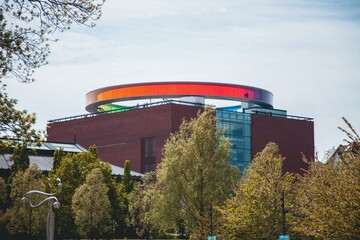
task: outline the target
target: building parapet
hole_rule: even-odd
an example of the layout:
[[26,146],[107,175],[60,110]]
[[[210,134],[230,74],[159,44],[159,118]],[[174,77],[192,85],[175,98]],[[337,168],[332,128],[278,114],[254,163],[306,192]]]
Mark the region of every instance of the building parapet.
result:
[[[164,101],[158,101],[158,102],[138,104],[134,106],[123,106],[120,108],[113,109],[111,110],[93,113],[84,114],[61,118],[58,119],[48,120],[48,123],[66,122],[67,121],[82,119],[92,117],[109,114],[124,112],[139,109],[157,106],[169,104],[173,104],[188,105],[196,107],[205,107],[205,104],[191,102],[187,102],[179,100],[167,99],[162,100]],[[285,114],[283,113],[277,113],[283,110],[269,109],[258,108],[254,108],[249,111],[245,108],[243,113],[251,115],[251,114],[264,115],[272,116],[277,117],[283,117],[292,119],[309,121],[313,121],[313,118],[298,116]],[[226,109],[220,108],[218,110],[223,111],[235,111],[230,109],[232,108]]]

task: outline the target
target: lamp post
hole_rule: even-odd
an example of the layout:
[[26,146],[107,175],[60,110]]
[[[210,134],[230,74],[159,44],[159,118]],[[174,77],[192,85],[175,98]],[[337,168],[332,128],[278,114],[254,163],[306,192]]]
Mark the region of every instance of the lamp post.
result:
[[285,216],[286,218],[285,214],[286,216],[285,207],[285,194],[283,190],[281,199],[282,203],[281,205],[282,207],[282,227],[283,235],[287,234],[286,233],[286,220]]
[[209,208],[210,225],[210,236],[207,237],[207,240],[216,240],[216,236],[213,236],[213,205],[212,202]]
[[[47,240],[53,240],[54,238],[55,220],[55,216],[53,210],[53,208],[59,208],[60,204],[55,196],[58,192],[52,193],[47,193],[40,191],[36,190],[32,190],[27,192],[21,200],[24,204],[28,201],[31,208],[36,208],[41,206],[45,204],[49,204],[49,210],[47,218],[46,230],[46,234]],[[47,197],[44,199],[39,203],[35,204],[33,201],[33,195],[37,195],[35,194],[41,195]],[[57,186],[59,189],[62,185],[61,181],[58,177],[56,180],[57,182]]]

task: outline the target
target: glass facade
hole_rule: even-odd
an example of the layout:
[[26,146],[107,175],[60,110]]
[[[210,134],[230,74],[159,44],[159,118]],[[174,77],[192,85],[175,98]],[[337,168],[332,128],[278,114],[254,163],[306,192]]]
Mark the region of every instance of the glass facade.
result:
[[231,158],[231,164],[237,167],[241,170],[241,174],[249,166],[251,159],[251,119],[250,114],[239,112],[219,110],[216,110],[217,121],[216,125],[217,129],[225,128],[225,136],[229,138],[231,142],[232,157]]

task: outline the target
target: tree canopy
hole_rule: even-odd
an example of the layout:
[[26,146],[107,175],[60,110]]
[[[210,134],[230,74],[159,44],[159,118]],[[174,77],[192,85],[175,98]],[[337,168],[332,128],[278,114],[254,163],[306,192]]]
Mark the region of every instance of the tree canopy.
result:
[[346,119],[344,120],[349,130],[340,128],[347,136],[348,151],[339,152],[337,156],[332,156],[326,163],[318,162],[312,162],[307,172],[304,176],[300,177],[295,194],[295,202],[294,206],[291,210],[292,229],[295,234],[312,239],[358,239],[360,235],[360,140],[359,136]]
[[19,170],[24,171],[29,167],[30,163],[30,161],[27,146],[23,144],[19,144],[17,145],[16,145],[13,151],[13,153],[11,157],[11,160],[13,163],[11,167],[11,170],[10,181]]
[[125,201],[124,197],[125,191],[122,185],[117,185],[111,174],[111,168],[109,164],[100,162],[100,160],[97,156],[97,150],[95,146],[90,146],[88,152],[72,154],[67,154],[60,157],[59,152],[56,155],[59,161],[59,166],[51,171],[49,175],[52,179],[60,178],[62,181],[62,187],[58,192],[58,197],[62,205],[61,209],[56,209],[57,217],[56,216],[57,226],[57,231],[56,233],[59,238],[68,238],[76,236],[76,229],[74,211],[73,213],[72,206],[73,196],[77,188],[84,184],[89,173],[94,169],[100,169],[102,172],[103,181],[106,185],[108,189],[106,194],[111,204],[111,217],[114,221],[112,230],[124,227],[125,217],[123,213],[125,206]]
[[66,154],[65,153],[63,150],[63,148],[59,148],[54,151],[53,158],[53,164],[52,171],[55,172],[56,172],[56,171],[60,165],[62,158],[64,158]]
[[36,120],[35,114],[28,114],[26,110],[21,111],[16,109],[17,100],[9,98],[5,90],[5,86],[1,84],[0,80],[0,144],[0,153],[4,153],[10,146],[15,146],[16,144],[25,145],[31,143],[39,145],[43,136],[43,132],[35,130],[32,126],[35,124]]
[[81,236],[91,237],[90,238],[103,236],[103,235],[111,230],[111,205],[107,194],[109,190],[104,181],[103,173],[100,168],[95,168],[87,175],[85,183],[80,186],[76,189],[72,199],[72,209],[74,213],[75,217],[75,222],[77,226]]
[[156,172],[147,172],[144,176],[139,184],[135,185],[134,190],[130,193],[129,198],[129,205],[130,221],[131,225],[135,227],[136,232],[139,236],[144,237],[147,239],[150,239],[150,237],[156,237],[157,233],[156,223],[152,220],[152,207],[155,200],[157,196],[155,189],[155,184]]
[[[23,204],[20,200],[28,191],[36,189],[36,190],[43,191],[45,190],[44,177],[39,169],[36,165],[32,164],[31,166],[24,171],[21,170],[16,173],[11,184],[11,191],[10,196],[12,203],[11,207],[7,209],[5,214],[6,226],[9,232],[10,233],[15,235],[24,234],[24,233],[41,238],[45,238],[45,225],[47,212],[48,210],[47,206],[44,206],[30,210],[29,203]],[[43,200],[42,196],[35,195],[34,198],[34,202],[39,202]]]
[[3,210],[7,209],[6,208],[7,196],[6,184],[5,180],[1,177],[0,178],[0,232],[5,232],[4,223],[4,215]]
[[192,234],[192,238],[203,239],[210,234],[212,230],[216,231],[216,216],[212,214],[212,210],[213,206],[220,205],[231,193],[235,180],[239,175],[239,170],[230,164],[229,159],[231,154],[230,147],[230,141],[223,136],[224,131],[218,132],[215,126],[216,120],[214,112],[212,108],[206,108],[203,112],[199,112],[196,118],[188,122],[184,120],[181,125],[179,131],[171,135],[164,146],[162,162],[158,168],[156,176],[157,180],[156,184],[157,196],[155,200],[155,218],[160,224],[163,229],[169,228],[176,229],[180,229],[179,223],[184,224],[187,232]]
[[121,182],[124,187],[125,191],[129,194],[133,189],[133,184],[134,184],[132,180],[131,179],[131,164],[130,160],[125,160],[124,167],[124,176],[123,174]]
[[92,27],[95,20],[99,19],[101,15],[101,10],[104,0],[79,0],[75,1],[69,0],[55,0],[51,1],[45,0],[5,0],[0,5],[0,78],[11,74],[17,78],[20,82],[28,82],[33,81],[32,75],[35,68],[47,64],[47,57],[50,51],[49,41],[54,41],[51,36],[55,32],[70,29],[71,25],[75,23]]
[[222,214],[223,234],[227,239],[275,239],[279,237],[283,231],[283,197],[285,196],[285,203],[287,206],[287,197],[294,180],[293,174],[287,173],[284,175],[282,171],[282,162],[284,158],[279,154],[279,150],[277,145],[273,143],[268,143],[262,152],[257,154],[252,161],[250,167],[240,181],[238,186],[235,190],[235,196],[229,199],[226,203],[220,210]]

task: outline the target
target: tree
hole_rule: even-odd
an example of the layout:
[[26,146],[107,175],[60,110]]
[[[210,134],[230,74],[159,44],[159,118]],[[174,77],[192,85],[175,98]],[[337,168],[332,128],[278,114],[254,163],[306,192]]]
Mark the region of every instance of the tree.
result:
[[[6,191],[6,185],[5,181],[1,176],[0,179],[0,205],[4,204],[6,201],[7,194]],[[0,210],[1,212],[1,207]]]
[[101,169],[95,168],[87,175],[85,183],[76,189],[73,198],[72,205],[72,209],[75,215],[75,222],[77,226],[81,236],[85,236],[90,238],[102,236],[110,231],[111,215],[111,205],[107,193],[109,189],[104,182],[104,177],[103,177]]
[[5,230],[5,225],[4,220],[5,222],[4,215],[4,211],[6,208],[7,199],[8,195],[6,189],[6,184],[5,180],[1,177],[0,178],[0,234],[1,232],[0,236],[5,235],[6,229]]
[[111,203],[112,211],[112,218],[113,222],[112,227],[112,232],[114,236],[124,236],[126,233],[128,229],[128,203],[129,205],[128,195],[125,190],[123,185],[119,184],[116,183],[114,179],[112,179],[112,184],[107,184],[108,188],[109,186],[109,191],[108,195]]
[[91,145],[90,147],[89,145],[88,151],[89,153],[93,155],[93,156],[97,158],[98,156],[98,151],[96,146],[95,145]]
[[53,157],[53,166],[52,168],[53,172],[57,172],[56,171],[60,165],[61,161],[61,159],[65,157],[65,152],[64,154],[63,148],[58,148],[60,149],[55,150]]
[[95,145],[88,148],[88,152],[72,154],[67,154],[62,158],[59,166],[56,170],[52,170],[49,175],[53,180],[59,177],[62,181],[62,188],[60,188],[57,195],[62,205],[61,209],[55,209],[57,225],[56,230],[56,238],[73,238],[76,236],[75,219],[71,206],[72,206],[72,201],[75,190],[85,182],[87,176],[93,169],[97,168],[101,169],[105,183],[109,189],[107,194],[110,201],[113,215],[112,218],[114,221],[112,225],[114,232],[120,232],[119,228],[124,227],[125,221],[124,209],[125,207],[125,192],[121,186],[117,185],[111,174],[112,172],[110,165],[106,163],[101,163],[99,158],[97,156],[97,151]]
[[[5,87],[3,84],[0,88],[0,154],[10,150],[8,149],[16,144],[27,145],[31,143],[38,145],[40,145],[43,136],[43,132],[34,130],[33,127],[36,121],[36,117],[35,114],[28,114],[26,110],[21,111],[16,109],[17,100],[9,98],[5,91]],[[0,83],[1,86],[1,80]]]
[[124,173],[121,179],[121,183],[116,186],[116,197],[118,204],[115,203],[113,218],[115,221],[115,225],[116,231],[114,232],[118,235],[124,235],[128,234],[130,229],[128,228],[129,216],[129,194],[132,192],[134,183],[131,179],[131,165],[130,160],[125,160],[124,167]]
[[348,139],[345,139],[343,140],[349,144],[354,144],[355,146],[353,149],[355,154],[359,154],[360,148],[360,137],[356,130],[352,127],[351,123],[344,117],[342,118],[348,129],[348,130],[344,128],[340,127],[337,127],[344,133],[345,133]]
[[[12,206],[8,209],[5,214],[5,218],[7,225],[7,229],[9,233],[13,235],[26,234],[40,238],[44,238],[45,236],[46,217],[48,208],[45,206],[33,209],[30,208],[28,203],[24,204],[20,201],[23,196],[30,190],[35,190],[44,191],[45,189],[44,180],[41,172],[35,164],[32,164],[24,171],[21,170],[16,173],[11,184],[11,190],[10,197],[12,202]],[[37,195],[38,196],[34,196],[34,202],[40,202],[43,198]]]
[[[92,169],[98,167],[100,163],[99,159],[90,152],[84,152],[86,153],[68,154],[61,160],[60,166],[57,169],[50,172],[49,177],[54,180],[57,178],[60,178],[62,182],[62,186],[59,190],[57,195],[59,200],[61,199],[61,209],[54,209],[57,217],[56,238],[71,238],[76,236],[76,229],[74,221],[74,216],[71,207],[73,194],[74,196],[75,189],[85,182],[86,176]],[[55,188],[51,190],[55,192]]]
[[129,193],[133,190],[133,181],[131,179],[131,164],[130,160],[125,160],[124,167],[124,175],[122,177],[122,182],[121,182],[125,189],[126,193],[130,194]]
[[[294,181],[294,176],[290,173],[283,174],[282,169],[282,163],[284,158],[279,154],[279,150],[276,144],[272,143],[268,143],[261,153],[256,154],[244,176],[241,179],[238,186],[235,190],[235,195],[227,201],[220,209],[222,217],[223,231],[222,233],[226,239],[277,239],[283,233],[284,221],[284,207],[289,205],[287,196]],[[282,207],[284,199],[286,204]]]
[[141,183],[137,184],[134,189],[129,196],[129,205],[130,221],[131,225],[135,227],[136,234],[147,239],[150,239],[150,237],[154,237],[158,234],[158,230],[152,218],[152,210],[153,204],[157,196],[155,189],[155,184],[156,172],[147,172],[142,179]]
[[[291,211],[293,231],[300,236],[318,239],[356,239],[360,234],[360,176],[359,170],[360,168],[360,156],[358,155],[352,160],[350,164],[339,163],[336,167],[319,162],[311,163],[308,172],[300,179],[296,196],[296,203]],[[346,160],[350,160],[348,156],[344,156]]]
[[10,181],[19,170],[24,171],[29,167],[30,163],[30,161],[27,146],[23,144],[18,144],[14,149],[11,158],[13,165],[11,166],[11,170]]
[[191,236],[197,239],[204,239],[210,234],[217,231],[216,216],[212,212],[213,206],[222,204],[224,200],[228,198],[232,190],[235,180],[239,175],[238,169],[230,165],[229,160],[231,154],[230,147],[230,140],[223,137],[224,131],[218,132],[215,127],[216,121],[214,111],[210,108],[206,108],[203,112],[199,112],[196,119],[192,119],[190,122],[183,121],[178,132],[172,134],[165,144],[163,152],[163,160],[157,170],[156,195],[155,204],[154,217],[162,229],[180,229],[179,224],[184,225]]
[[[100,18],[101,14],[101,10],[104,0],[80,0],[76,1],[66,0],[57,0],[53,1],[41,0],[5,0],[0,6],[0,78],[12,73],[19,81],[26,82],[34,81],[31,77],[33,73],[33,69],[37,68],[47,63],[47,57],[49,53],[49,41],[55,41],[48,37],[58,31],[62,32],[70,28],[73,23],[94,27],[94,21]],[[7,22],[7,17],[11,19],[11,23]]]
[[104,181],[109,190],[108,195],[111,204],[112,214],[111,218],[112,220],[112,235],[117,236],[124,235],[127,228],[128,212],[128,194],[125,190],[125,188],[122,184],[118,184],[115,177],[112,176],[112,170],[109,164],[105,163],[101,163],[98,167],[102,170]]
[[341,129],[350,138],[346,141],[351,149],[340,154],[339,159],[329,159],[327,163],[316,162],[312,162],[306,174],[300,178],[298,183],[295,197],[296,203],[291,211],[292,230],[302,238],[329,239],[358,239],[360,235],[360,140],[359,136],[346,119],[343,119],[350,130]]

